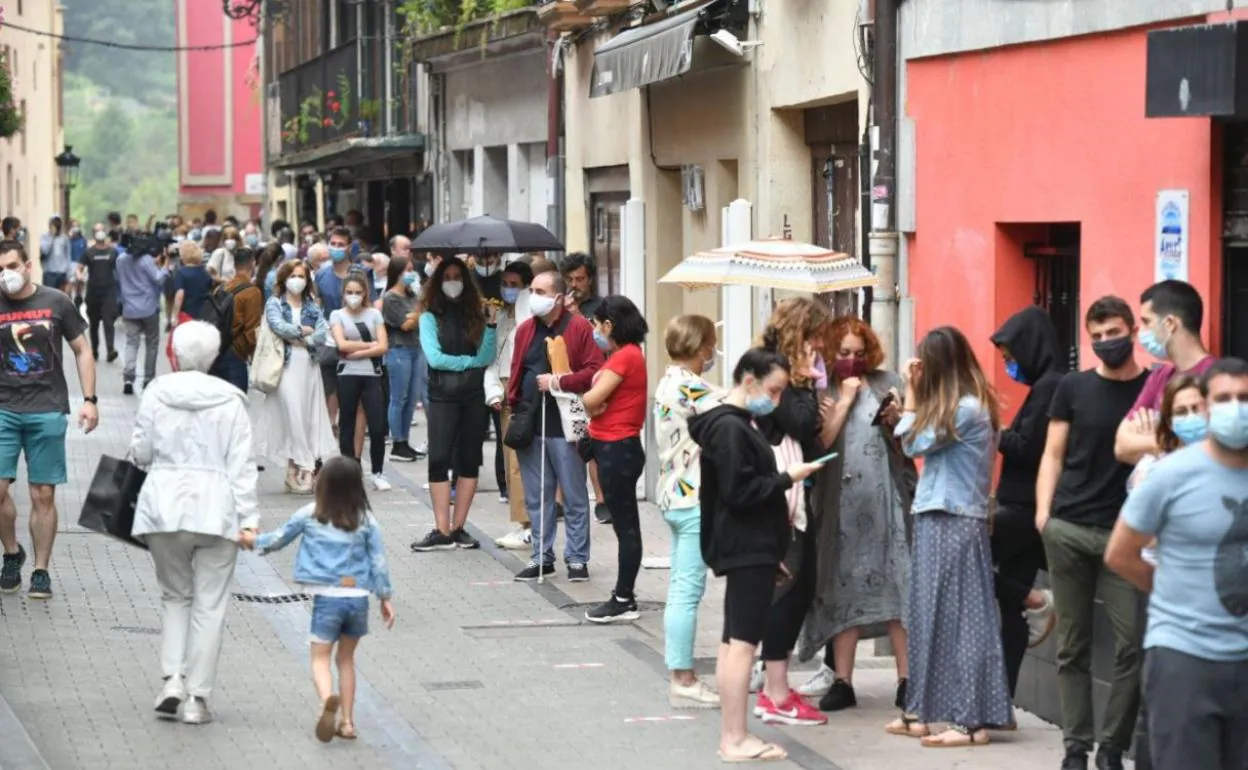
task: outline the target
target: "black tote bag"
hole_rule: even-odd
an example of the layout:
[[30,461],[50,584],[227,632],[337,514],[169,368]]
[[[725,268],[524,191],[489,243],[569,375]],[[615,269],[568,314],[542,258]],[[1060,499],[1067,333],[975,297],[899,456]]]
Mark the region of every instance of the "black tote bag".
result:
[[90,530],[111,536],[131,545],[147,550],[147,545],[131,536],[137,500],[147,474],[129,461],[102,455],[83,505],[78,524]]

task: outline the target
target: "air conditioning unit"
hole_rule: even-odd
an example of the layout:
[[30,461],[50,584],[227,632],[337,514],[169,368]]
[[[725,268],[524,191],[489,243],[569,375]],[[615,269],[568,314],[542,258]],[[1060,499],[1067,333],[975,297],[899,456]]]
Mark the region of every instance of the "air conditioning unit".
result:
[[682,203],[689,210],[693,212],[700,212],[705,208],[704,181],[704,171],[701,165],[683,165],[681,169],[682,179]]

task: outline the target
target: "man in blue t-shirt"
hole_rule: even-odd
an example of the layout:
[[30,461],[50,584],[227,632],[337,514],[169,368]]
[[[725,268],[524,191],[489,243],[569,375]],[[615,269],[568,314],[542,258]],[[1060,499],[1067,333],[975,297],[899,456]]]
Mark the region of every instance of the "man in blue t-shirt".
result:
[[[1208,408],[1208,439],[1175,452],[1158,463],[1130,496],[1117,523],[1106,552],[1106,563],[1123,577],[1150,594],[1144,685],[1153,766],[1159,770],[1242,770],[1248,766],[1248,564],[1248,362],[1230,357],[1212,365],[1201,384]],[[1157,565],[1155,569],[1142,559],[1142,551],[1154,537],[1157,542]]]

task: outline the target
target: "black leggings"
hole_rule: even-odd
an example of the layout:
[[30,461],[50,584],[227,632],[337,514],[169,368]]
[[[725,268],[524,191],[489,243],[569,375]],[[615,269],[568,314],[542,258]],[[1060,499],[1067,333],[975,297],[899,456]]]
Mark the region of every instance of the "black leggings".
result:
[[[775,592],[776,597],[770,608],[765,632],[762,641],[762,661],[783,661],[788,660],[797,642],[802,626],[815,595],[817,572],[817,553],[816,549],[817,531],[799,532],[795,531],[796,544],[800,551],[800,561],[790,584],[778,587]],[[810,517],[808,507],[808,521],[812,521]],[[792,571],[792,564],[786,564]]]
[[1000,610],[1003,650],[1011,696],[1015,691],[1020,671],[1029,642],[1029,626],[1023,614],[1025,599],[1032,589],[1038,572],[1045,564],[1043,545],[1035,526],[1035,510],[1001,505],[994,516],[991,548],[995,571],[994,577],[995,591]]
[[426,406],[428,442],[428,479],[430,483],[445,483],[453,470],[456,478],[477,479],[483,459],[483,444],[488,425],[489,417],[483,394],[479,391],[454,400],[431,400]]
[[598,463],[600,481],[604,497],[611,502],[612,525],[618,540],[618,570],[615,596],[621,599],[632,599],[642,557],[642,545],[636,489],[637,482],[644,470],[646,458],[639,436],[618,441],[592,441],[593,457]]
[[93,351],[98,358],[99,340],[99,326],[103,324],[104,336],[107,351],[111,353],[115,351],[115,322],[117,315],[117,301],[111,297],[88,297],[85,302],[90,332],[90,340]]
[[726,584],[724,602],[724,625],[721,640],[724,645],[735,639],[757,646],[764,635],[778,571],[777,566],[756,566],[729,570],[726,574]]
[[377,376],[351,375],[338,374],[337,378],[339,405],[339,434],[340,454],[354,458],[354,443],[357,408],[362,403],[368,429],[369,451],[372,473],[381,474],[385,453],[385,440],[387,429],[386,403],[382,391],[382,378]]

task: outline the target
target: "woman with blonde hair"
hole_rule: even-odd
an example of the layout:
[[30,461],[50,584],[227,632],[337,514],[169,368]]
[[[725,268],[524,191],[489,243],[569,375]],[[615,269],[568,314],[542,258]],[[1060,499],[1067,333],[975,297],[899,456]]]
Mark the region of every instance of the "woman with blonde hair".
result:
[[203,252],[199,246],[191,241],[183,241],[178,247],[180,265],[174,277],[174,292],[173,311],[171,315],[172,322],[176,325],[198,317],[203,304],[211,292],[214,284],[211,274],[204,267]]
[[[929,332],[918,345],[918,358],[907,362],[904,414],[894,430],[907,456],[925,459],[913,503],[913,574],[910,581],[906,619],[910,671],[904,713],[885,728],[888,733],[921,738],[925,748],[981,747],[989,743],[987,728],[1011,724],[1012,711],[994,589],[988,527],[989,501],[1000,423],[998,400],[964,334],[948,325]],[[932,736],[928,723],[948,723],[948,729]]]

